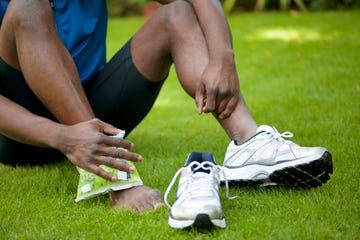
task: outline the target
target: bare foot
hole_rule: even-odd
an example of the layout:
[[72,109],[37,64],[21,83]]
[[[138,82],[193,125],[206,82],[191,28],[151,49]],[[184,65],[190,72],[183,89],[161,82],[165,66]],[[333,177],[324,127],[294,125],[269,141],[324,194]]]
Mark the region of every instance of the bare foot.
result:
[[148,210],[156,210],[165,206],[164,201],[161,194],[159,190],[150,188],[146,186],[138,186],[119,191],[109,193],[110,200],[113,205],[115,209],[121,208],[126,209],[132,209],[138,212],[138,213],[142,213]]

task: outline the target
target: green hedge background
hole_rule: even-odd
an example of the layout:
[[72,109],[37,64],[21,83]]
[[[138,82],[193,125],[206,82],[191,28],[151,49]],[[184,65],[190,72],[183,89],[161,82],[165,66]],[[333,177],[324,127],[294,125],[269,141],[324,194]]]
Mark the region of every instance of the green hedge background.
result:
[[[300,10],[298,2],[301,2],[306,8],[306,10],[313,11],[336,10],[340,10],[356,8],[360,8],[360,0],[220,0],[224,5],[231,6],[228,12],[237,13],[247,11],[255,11],[255,8],[258,2],[264,1],[264,6],[262,11],[275,11],[282,10],[282,4],[286,4],[286,10],[290,9],[295,10]],[[145,9],[151,7],[154,3],[154,1],[146,0],[108,0],[108,5],[110,16],[115,17],[135,16],[144,14]]]

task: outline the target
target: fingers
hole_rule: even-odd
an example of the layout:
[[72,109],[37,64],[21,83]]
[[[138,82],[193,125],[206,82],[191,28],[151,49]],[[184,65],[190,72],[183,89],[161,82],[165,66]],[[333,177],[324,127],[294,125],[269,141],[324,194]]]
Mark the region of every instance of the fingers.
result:
[[133,148],[134,144],[130,141],[118,138],[108,137],[110,136],[104,136],[104,137],[103,141],[106,146],[98,151],[102,154],[104,155],[116,158],[120,158],[128,160],[135,162],[140,162],[143,160],[142,156],[136,153],[130,152],[128,150]]
[[216,104],[216,91],[215,91],[212,89],[205,89],[205,88],[202,84],[201,86],[197,88],[197,93],[196,91],[195,99],[198,111],[199,115],[200,114],[203,112],[207,113],[212,112],[215,110]]
[[111,157],[103,157],[98,159],[96,164],[91,164],[87,166],[87,170],[94,173],[99,176],[105,179],[112,181],[114,181],[118,180],[117,176],[116,176],[111,173],[104,170],[101,166],[102,165],[106,165],[106,166],[126,172],[133,173],[136,171],[135,167],[134,167],[119,159]]
[[111,147],[113,148],[107,148],[105,153],[103,154],[114,158],[124,159],[129,160],[135,162],[140,162],[143,160],[142,156],[136,153],[130,152],[125,149],[121,148],[117,148]]
[[221,93],[223,92],[217,93],[216,91],[212,90],[208,90],[206,91],[206,95],[204,98],[204,94],[200,94],[196,96],[196,103],[198,107],[198,113],[200,114],[203,112],[207,113],[211,112],[216,113],[219,119],[224,119],[229,117],[235,109],[237,104],[238,104],[239,98],[237,94],[235,95],[229,96],[229,94]]
[[136,153],[130,152],[129,149],[133,149],[134,145],[132,142],[119,138],[115,138],[108,135],[117,135],[121,130],[98,119],[92,119],[92,120],[69,126],[67,132],[72,134],[65,135],[64,146],[60,149],[73,164],[81,168],[92,172],[101,177],[112,181],[117,180],[117,177],[101,168],[101,165],[131,173],[135,171],[135,168],[123,161],[119,161],[119,159],[124,159],[135,162],[139,162],[143,160],[142,156]]
[[103,134],[100,141],[99,142],[104,146],[97,150],[97,154],[108,156],[116,158],[120,158],[136,162],[139,162],[143,160],[142,156],[136,153],[131,152],[127,151],[131,149],[134,147],[134,144],[130,141],[124,139],[111,136],[110,136]]
[[203,85],[202,85],[198,87],[197,87],[195,96],[195,100],[197,107],[198,114],[201,114],[203,111],[205,100],[205,96],[204,98],[205,91]]
[[99,166],[94,164],[95,165],[91,165],[85,170],[87,170],[94,173],[99,176],[107,180],[112,181],[116,181],[117,179],[118,178],[114,175],[106,171]]
[[108,146],[116,147],[121,148],[127,149],[129,150],[133,148],[134,146],[134,144],[130,141],[124,139],[111,137],[111,136],[104,135],[102,141],[102,142]]
[[216,108],[217,104],[216,103],[216,91],[212,88],[208,88],[206,92],[206,100],[205,105],[203,109],[203,112],[207,113],[212,112],[214,112]]
[[[101,165],[105,165],[112,168],[131,173],[133,173],[137,170],[134,167],[119,159],[124,159],[129,160],[135,162],[140,162],[144,159],[142,156],[136,153],[130,152],[126,149],[121,147],[111,147],[107,146],[98,153],[107,157],[100,157],[96,164]],[[114,144],[109,146],[126,146],[128,147],[134,144],[126,140],[121,139],[117,139],[110,137],[106,136],[106,138],[112,140],[110,141],[117,140]],[[117,177],[109,173],[105,173],[100,167],[100,171],[98,168],[99,174],[95,173],[101,177],[102,177],[112,181],[117,180]]]
[[142,156],[136,153],[130,152],[127,149],[115,147],[104,146],[103,148],[99,149],[87,169],[92,172],[101,177],[111,181],[116,181],[117,177],[101,168],[100,166],[103,165],[122,171],[132,173],[136,171],[135,167],[128,164],[124,161],[120,161],[123,159],[129,160],[135,162],[140,162],[143,160]]
[[105,134],[110,135],[114,135],[118,134],[121,130],[108,123],[102,121],[96,118],[91,120],[94,122],[92,123],[96,125],[99,131]]
[[133,173],[137,170],[134,167],[128,164],[124,161],[121,161],[121,159],[111,157],[108,157],[104,158],[101,165],[105,165],[109,167],[117,169],[123,171],[131,173]]
[[239,99],[238,97],[232,97],[234,98],[230,98],[230,100],[226,102],[222,102],[219,107],[218,112],[218,117],[220,120],[228,118],[232,113],[235,109],[238,103]]

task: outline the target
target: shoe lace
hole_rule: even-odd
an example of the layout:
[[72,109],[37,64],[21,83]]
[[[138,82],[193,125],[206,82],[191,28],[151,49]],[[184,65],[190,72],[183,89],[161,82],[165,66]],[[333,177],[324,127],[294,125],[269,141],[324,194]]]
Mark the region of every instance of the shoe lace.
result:
[[[223,175],[225,181],[226,191],[226,195],[227,199],[231,200],[239,197],[237,196],[229,196],[229,188],[227,179],[225,174],[223,170],[222,172],[222,167],[213,163],[209,162],[201,162],[203,163],[195,162],[191,162],[189,165],[178,169],[165,192],[164,197],[165,204],[171,209],[172,207],[168,202],[168,196],[176,181],[178,177],[184,169],[190,168],[192,169],[191,174],[188,179],[190,180],[188,181],[192,181],[192,177],[194,173],[198,170],[202,169],[205,170],[214,171],[214,168],[219,170],[219,173]],[[211,185],[212,187],[212,183],[211,181],[209,182],[207,178],[205,182],[204,180],[204,185],[200,184],[199,185],[199,186],[204,187],[205,184],[209,186]],[[201,188],[197,189],[192,189],[193,191],[198,193],[199,195],[203,190],[204,192],[204,188],[200,189]]]
[[272,132],[267,132],[267,134],[269,134],[277,140],[282,141],[289,142],[283,138],[291,138],[295,135],[292,132],[288,131],[282,132],[284,133],[279,133],[277,129],[274,127],[273,126],[274,131]]

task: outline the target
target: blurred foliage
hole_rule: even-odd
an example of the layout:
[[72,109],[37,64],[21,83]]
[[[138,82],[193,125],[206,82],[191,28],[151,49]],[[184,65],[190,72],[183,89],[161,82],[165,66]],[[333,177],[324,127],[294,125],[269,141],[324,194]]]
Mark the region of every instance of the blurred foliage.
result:
[[309,5],[310,9],[317,11],[321,10],[338,9],[355,8],[359,8],[360,6],[360,0],[318,0],[314,1],[310,0],[307,0],[307,4]]
[[[234,12],[238,12],[260,10],[271,10],[271,11],[292,9],[297,10],[306,10],[314,11],[329,10],[333,10],[355,8],[360,8],[360,0],[219,0],[222,2],[224,9],[226,13]],[[151,1],[149,0],[107,0],[109,12],[110,16],[120,16],[143,15],[144,10]]]
[[236,3],[236,0],[226,0],[222,3],[224,11],[227,14],[229,14],[233,9]]
[[[237,0],[234,6],[234,11],[251,11],[255,10],[257,5],[262,5],[260,10],[273,10],[271,11],[293,9],[297,10],[303,10],[307,9],[313,11],[330,10],[345,9],[349,8],[360,7],[360,0],[301,0],[303,1],[295,0]],[[224,2],[228,0],[223,0]]]
[[145,0],[107,0],[107,3],[109,11],[109,15],[112,16],[122,16],[120,17],[127,16],[138,15],[142,15],[144,5],[151,1]]
[[[280,10],[285,11],[290,9],[292,3],[295,3],[297,8],[298,8],[303,11],[307,11],[307,8],[303,0],[279,0],[279,6]],[[265,9],[266,5],[268,2],[268,0],[258,0],[256,1],[255,10],[258,11],[262,11]]]

